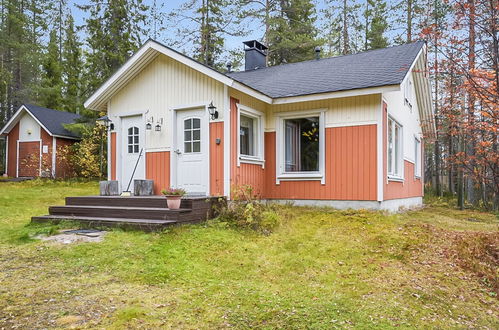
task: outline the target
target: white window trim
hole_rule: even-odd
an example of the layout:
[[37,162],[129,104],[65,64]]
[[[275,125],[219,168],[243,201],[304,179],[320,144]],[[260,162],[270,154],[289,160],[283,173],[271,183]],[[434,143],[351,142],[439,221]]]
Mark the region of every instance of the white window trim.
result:
[[399,174],[393,174],[389,173],[389,167],[387,163],[387,177],[389,181],[393,181],[404,182],[404,173],[405,161],[403,156],[404,152],[403,147],[404,144],[403,139],[403,125],[394,118],[388,114],[387,123],[387,129],[386,133],[387,137],[387,147],[386,151],[387,155],[387,162],[390,160],[388,155],[389,149],[388,143],[389,145],[389,131],[388,133],[389,125],[389,121],[391,120],[400,127],[399,134],[399,144],[400,144],[399,148],[400,154],[398,155],[399,159],[400,168],[399,170]]
[[[414,136],[415,146],[415,152],[414,157],[415,155],[414,168],[414,176],[416,179],[420,179],[422,175],[422,153],[421,149],[422,143],[421,145],[421,140],[418,136]],[[419,148],[416,148],[416,140],[419,145]],[[419,154],[419,159],[418,157]]]
[[[276,184],[279,185],[281,181],[308,181],[312,180],[317,181],[321,180],[321,184],[325,184],[325,117],[326,109],[315,109],[317,110],[299,111],[288,112],[277,115],[276,136]],[[284,170],[285,149],[284,122],[285,119],[291,119],[298,118],[311,117],[314,116],[319,116],[319,172],[302,172],[286,173]]]
[[[237,117],[237,166],[239,167],[241,163],[255,164],[260,165],[264,168],[264,128],[263,126],[264,114],[261,112],[246,106],[237,103],[238,112]],[[240,119],[241,115],[256,119],[256,129],[257,131],[255,135],[256,140],[255,142],[256,156],[244,155],[240,154]]]

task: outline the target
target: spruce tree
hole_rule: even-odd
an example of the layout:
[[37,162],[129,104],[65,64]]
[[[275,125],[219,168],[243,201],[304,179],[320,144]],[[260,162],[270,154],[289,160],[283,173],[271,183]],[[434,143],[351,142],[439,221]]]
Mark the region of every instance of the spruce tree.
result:
[[318,39],[316,26],[315,28],[316,16],[315,7],[311,0],[280,0],[279,14],[271,19],[268,36],[269,56],[269,65],[276,65],[286,63],[298,62],[309,59],[313,59],[315,55],[314,51],[315,47],[320,45],[321,41]]
[[63,43],[62,64],[64,75],[65,88],[64,92],[63,109],[66,111],[75,112],[79,113],[82,107],[81,92],[84,86],[82,74],[83,63],[82,58],[81,44],[79,41],[75,30],[73,17],[70,14],[67,19],[64,35],[65,39]]
[[31,1],[29,2],[17,0],[3,0],[1,4],[0,23],[0,123],[4,123],[13,114],[22,103],[32,101],[33,95],[32,88],[37,84],[37,80],[39,69],[38,63],[40,56],[40,47],[39,38],[41,31],[40,29],[44,27],[44,18],[39,15],[40,11],[38,1]]
[[376,49],[380,48],[384,48],[389,45],[388,40],[385,34],[388,30],[387,13],[387,6],[385,0],[366,0],[369,6],[366,12],[366,47],[365,45],[366,50]]
[[139,47],[144,33],[143,27],[146,22],[146,13],[149,7],[144,5],[142,0],[111,0],[104,2],[97,0],[90,0],[88,5],[79,5],[78,7],[83,10],[89,12],[89,16],[86,20],[85,27],[87,35],[86,42],[89,50],[86,55],[87,67],[86,71],[88,84],[86,92],[87,95],[93,92],[125,62]]
[[48,108],[57,109],[62,109],[62,69],[59,60],[60,58],[57,31],[53,29],[50,33],[50,39],[47,48],[47,53],[45,54],[42,66],[42,79],[38,94],[39,96],[38,100],[40,105]]

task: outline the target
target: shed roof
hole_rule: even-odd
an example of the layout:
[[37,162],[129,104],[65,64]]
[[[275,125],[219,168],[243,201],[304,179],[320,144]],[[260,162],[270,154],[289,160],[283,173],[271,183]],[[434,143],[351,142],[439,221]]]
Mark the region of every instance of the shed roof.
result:
[[254,89],[272,98],[279,98],[350,90],[401,84],[403,80],[425,43],[419,40],[418,42],[369,51],[356,54],[340,56],[260,68],[254,70],[228,73],[229,77]]
[[7,133],[16,124],[24,110],[37,120],[37,121],[50,135],[75,139],[79,139],[78,135],[64,128],[64,124],[71,124],[76,122],[81,116],[77,114],[68,112],[51,109],[29,104],[23,104],[2,129],[0,133]]

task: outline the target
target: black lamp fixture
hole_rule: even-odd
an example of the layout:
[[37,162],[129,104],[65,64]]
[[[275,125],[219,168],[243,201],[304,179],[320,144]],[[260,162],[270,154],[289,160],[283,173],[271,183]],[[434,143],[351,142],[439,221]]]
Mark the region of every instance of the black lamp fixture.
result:
[[160,118],[157,122],[156,127],[155,125],[155,130],[156,132],[160,132],[161,130],[161,126],[163,123],[163,118]]
[[108,129],[113,129],[114,127],[114,126],[111,122],[111,121],[107,115],[101,117],[95,120],[97,124],[105,126]]
[[152,129],[152,125],[149,121],[146,125],[146,130],[151,130]]
[[213,102],[210,102],[209,106],[208,104],[208,110],[212,120],[213,120],[218,118],[218,113],[217,109],[213,104]]

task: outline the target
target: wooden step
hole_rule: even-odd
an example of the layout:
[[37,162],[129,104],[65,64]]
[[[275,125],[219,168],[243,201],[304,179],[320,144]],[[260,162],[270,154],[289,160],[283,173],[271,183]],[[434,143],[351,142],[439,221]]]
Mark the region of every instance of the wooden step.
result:
[[[142,207],[163,208],[167,208],[166,198],[163,196],[132,196],[128,197],[114,196],[79,196],[77,197],[66,197],[66,205],[99,206],[109,206]],[[217,197],[183,197],[181,204],[181,208],[191,209],[198,208],[209,208],[211,203],[217,200]]]
[[59,223],[63,221],[73,221],[87,227],[114,227],[134,229],[146,231],[155,231],[163,229],[167,226],[182,223],[172,220],[137,219],[125,218],[115,218],[95,217],[75,216],[73,217],[65,215],[48,215],[42,216],[32,217],[31,221],[34,223]]
[[[165,208],[140,207],[110,206],[98,206],[92,205],[88,206],[74,205],[68,205],[64,206],[53,206],[49,207],[49,215],[73,216],[96,217],[131,219],[143,219],[170,220],[181,221],[185,214],[191,213],[192,209],[183,209],[173,210]],[[191,221],[191,219],[186,219],[186,221]]]

